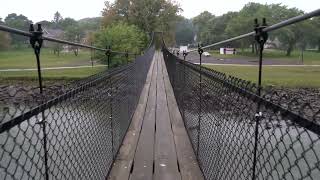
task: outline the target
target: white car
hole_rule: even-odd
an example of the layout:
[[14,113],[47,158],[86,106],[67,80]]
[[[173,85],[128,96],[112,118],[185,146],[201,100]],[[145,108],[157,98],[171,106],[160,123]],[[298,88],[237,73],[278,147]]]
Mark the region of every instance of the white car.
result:
[[206,57],[209,57],[210,55],[210,53],[206,52],[205,52],[202,54]]

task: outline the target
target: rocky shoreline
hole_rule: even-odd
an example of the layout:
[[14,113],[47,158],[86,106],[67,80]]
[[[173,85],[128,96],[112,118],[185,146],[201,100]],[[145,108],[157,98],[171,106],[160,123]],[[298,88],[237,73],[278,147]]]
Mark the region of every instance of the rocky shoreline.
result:
[[[40,94],[39,86],[34,83],[32,84],[28,84],[21,82],[22,83],[0,85],[0,104],[17,104],[23,102],[41,102],[46,101],[61,95],[65,93],[72,88],[77,86],[78,83],[74,82],[61,82],[63,83],[57,82],[51,83],[47,85],[44,85],[43,89],[44,89],[43,95]],[[267,91],[266,99],[272,99],[272,101],[276,101],[281,99],[286,100],[296,100],[299,104],[304,104],[308,103],[313,107],[320,110],[320,88],[275,88]]]
[[[3,114],[4,110],[3,109],[9,106],[12,107],[29,106],[29,108],[33,107],[63,94],[75,87],[79,86],[79,80],[74,82],[49,82],[45,83],[43,96],[41,95],[37,83],[34,82],[32,83],[21,82],[13,84],[4,84],[0,85],[0,107],[2,112],[0,114]],[[290,109],[296,112],[306,109],[303,106],[307,105],[310,112],[307,114],[314,114],[320,110],[320,88],[297,88],[293,89],[287,88],[275,88],[268,91],[264,96],[267,99],[275,103]]]
[[40,94],[40,91],[39,86],[35,85],[15,84],[17,85],[0,85],[0,103],[3,104],[12,104],[27,103],[36,104],[49,100],[65,93],[70,89],[70,85],[68,84],[55,83],[50,85],[43,87],[43,95]]

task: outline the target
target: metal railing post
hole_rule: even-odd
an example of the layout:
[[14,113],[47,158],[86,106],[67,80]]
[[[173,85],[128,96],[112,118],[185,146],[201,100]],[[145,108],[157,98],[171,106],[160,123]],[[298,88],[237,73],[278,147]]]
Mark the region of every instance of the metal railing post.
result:
[[197,158],[199,158],[199,154],[200,140],[201,123],[202,113],[202,58],[203,50],[200,45],[199,43],[198,45],[198,49],[200,65],[199,68],[200,68],[199,79],[199,108],[198,123],[197,130],[198,128],[197,145]]
[[[256,34],[255,35],[255,39],[257,42],[259,46],[259,67],[258,82],[257,95],[260,96],[261,96],[262,83],[262,65],[263,55],[264,45],[266,42],[268,38],[268,33],[263,31],[263,29],[267,27],[266,20],[264,17],[263,20],[261,27],[259,24],[257,19],[255,19],[255,27],[254,29]],[[259,128],[260,121],[262,117],[262,112],[260,112],[260,107],[261,105],[260,100],[257,105],[257,110],[255,116],[256,123],[255,124],[255,128],[254,147],[254,156],[252,168],[252,180],[256,180],[255,175],[257,160],[257,155]]]
[[[90,49],[90,55],[91,65],[93,69],[93,64],[94,66],[93,61],[93,49]],[[93,43],[91,41],[91,46],[93,46]]]
[[[186,88],[185,90],[186,84],[186,68],[184,63],[183,65],[183,86],[182,101],[183,105],[182,109],[183,109],[182,116],[184,123],[185,121],[185,94]],[[186,56],[188,55],[186,51],[183,51],[184,62],[186,61]]]
[[111,54],[111,46],[108,46],[106,47],[107,51],[106,49],[107,62],[108,70],[111,68],[110,65],[111,58],[110,60]]
[[110,95],[109,99],[110,97],[110,115],[109,117],[111,129],[111,139],[112,151],[112,156],[114,161],[115,157],[115,149],[114,144],[115,146],[114,139],[114,131],[113,116],[113,95],[112,82],[110,79],[109,83],[110,87],[109,97]]
[[129,56],[128,51],[125,51],[126,63],[127,65],[129,62]]
[[[109,98],[109,110],[110,112],[109,117],[111,132],[111,143],[113,161],[115,157],[114,138],[114,132],[113,115],[113,92],[112,81],[112,77],[110,77],[108,81],[109,87],[110,87],[109,90],[108,94]],[[110,67],[111,57],[111,46],[107,46],[106,49],[105,55],[107,56],[107,60],[108,70],[112,67]]]
[[[33,34],[32,35],[29,40],[32,47],[34,51],[36,57],[37,65],[38,80],[39,84],[40,94],[43,95],[43,91],[42,76],[41,72],[40,55],[41,50],[43,42],[42,36],[43,32],[41,25],[42,24],[38,24],[37,29],[35,32],[34,25],[30,23],[29,32]],[[45,175],[45,179],[47,180],[49,179],[48,168],[48,160],[47,139],[46,128],[46,124],[44,112],[43,110],[41,113],[41,121],[37,122],[42,128],[43,138],[44,157]]]

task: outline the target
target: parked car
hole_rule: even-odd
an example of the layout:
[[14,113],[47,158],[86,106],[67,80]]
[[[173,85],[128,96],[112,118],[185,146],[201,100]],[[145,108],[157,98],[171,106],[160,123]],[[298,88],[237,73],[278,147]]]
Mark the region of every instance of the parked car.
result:
[[206,52],[205,52],[202,54],[206,57],[209,57],[210,55],[210,53]]

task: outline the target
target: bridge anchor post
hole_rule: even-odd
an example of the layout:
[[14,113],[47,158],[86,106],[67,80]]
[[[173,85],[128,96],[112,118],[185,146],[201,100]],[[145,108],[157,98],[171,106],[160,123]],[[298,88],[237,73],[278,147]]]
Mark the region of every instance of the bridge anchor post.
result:
[[110,64],[111,58],[110,60],[111,56],[111,46],[110,45],[106,47],[107,51],[106,49],[105,55],[107,56],[107,60],[108,70],[110,69]]
[[200,65],[199,82],[199,110],[198,123],[197,130],[198,128],[197,141],[197,157],[199,160],[199,156],[200,140],[201,123],[202,115],[202,55],[204,51],[201,46],[202,45],[198,44],[198,49]]
[[[262,68],[263,54],[264,46],[268,38],[268,33],[263,30],[267,27],[266,19],[264,17],[261,25],[260,26],[257,19],[254,20],[255,26],[254,24],[255,37],[255,41],[258,43],[259,47],[259,67],[258,82],[257,95],[261,97],[262,83]],[[254,156],[252,168],[252,180],[256,179],[255,175],[257,159],[257,152],[259,129],[260,121],[263,116],[262,112],[260,111],[260,107],[261,105],[259,101],[257,105],[257,110],[255,116],[256,123],[255,126],[254,152]]]
[[[183,122],[185,122],[185,96],[186,92],[185,94],[186,80],[186,66],[187,65],[183,64],[183,89],[182,98],[183,108],[182,119],[183,117]],[[184,62],[186,61],[186,57],[188,54],[184,49],[183,54]]]
[[[32,48],[33,48],[36,58],[37,64],[37,69],[39,85],[40,92],[41,96],[43,95],[43,91],[42,76],[41,72],[40,55],[43,42],[42,36],[43,34],[43,32],[41,24],[37,24],[37,29],[35,32],[34,25],[30,23],[29,32],[33,34],[32,35],[29,40],[30,43]],[[41,126],[43,135],[43,139],[44,157],[45,175],[45,179],[47,180],[49,179],[48,168],[48,158],[47,141],[46,124],[44,112],[43,110],[41,113],[41,120],[40,120],[35,124],[39,124]]]
[[[115,159],[114,136],[114,132],[113,115],[113,86],[112,79],[110,76],[108,83],[110,87],[109,90],[108,94],[109,98],[109,112],[110,110],[109,118],[110,122],[111,136],[111,144],[113,161]],[[107,49],[105,53],[107,57],[108,71],[111,67],[110,68],[111,56],[111,47],[110,45],[105,48]]]

